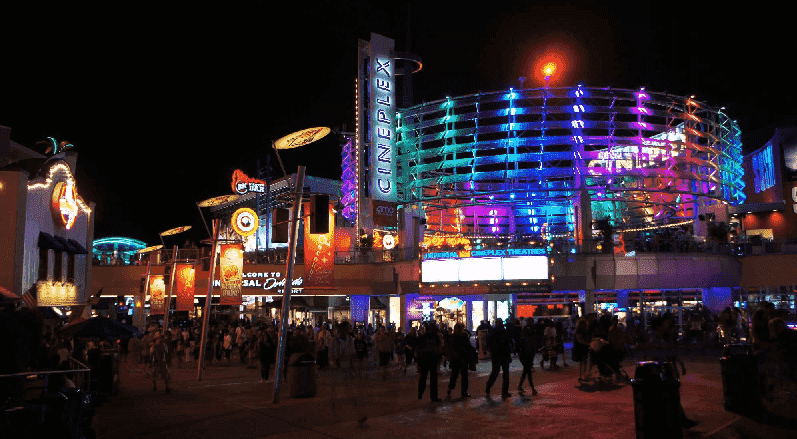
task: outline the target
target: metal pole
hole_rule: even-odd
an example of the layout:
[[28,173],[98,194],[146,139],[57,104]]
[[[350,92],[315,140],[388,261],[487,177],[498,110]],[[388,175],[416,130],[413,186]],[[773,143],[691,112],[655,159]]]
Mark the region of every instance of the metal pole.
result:
[[272,143],[272,146],[275,152],[279,162],[281,169],[283,172],[283,176],[287,176],[287,174],[286,172],[280,156],[278,150],[275,145],[273,141]]
[[145,322],[146,324],[144,313],[145,308],[146,296],[149,292],[149,286],[151,271],[151,259],[152,255],[148,253],[148,262],[146,276],[146,281],[144,290],[140,297],[140,304],[141,302],[140,311],[136,315],[136,321],[140,325],[134,325],[139,327],[142,331],[142,333],[146,331]]
[[203,214],[202,211],[201,206],[200,208],[199,203],[196,203],[198,209],[202,219],[204,227],[205,227],[208,234],[208,236],[213,236],[208,228],[208,226]]
[[175,284],[175,275],[177,263],[178,246],[176,244],[173,248],[173,261],[172,268],[170,276],[170,287],[169,292],[167,296],[165,307],[164,326],[164,333],[169,330],[169,317],[171,300],[172,294]]
[[286,273],[282,303],[282,314],[280,320],[279,342],[278,346],[275,375],[273,403],[277,405],[280,401],[279,392],[279,388],[284,367],[284,360],[288,326],[287,319],[290,308],[290,300],[292,288],[294,261],[298,237],[298,226],[301,213],[303,188],[305,171],[305,166],[299,166],[295,185],[295,195],[290,225],[289,244],[289,251],[286,266]]
[[220,219],[213,219],[213,242],[211,254],[211,258],[210,271],[208,277],[208,286],[205,305],[203,312],[203,316],[202,334],[200,344],[200,350],[197,375],[197,381],[202,381],[202,375],[204,367],[205,355],[207,340],[209,325],[210,309],[216,262],[216,254],[218,243],[218,235],[220,231]]

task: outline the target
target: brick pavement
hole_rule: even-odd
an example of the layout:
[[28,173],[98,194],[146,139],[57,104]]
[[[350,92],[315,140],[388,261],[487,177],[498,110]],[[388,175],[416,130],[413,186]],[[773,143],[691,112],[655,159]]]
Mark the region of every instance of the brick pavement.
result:
[[[368,370],[360,381],[345,371],[331,369],[320,371],[317,396],[310,398],[291,398],[288,383],[281,385],[281,404],[273,404],[273,381],[260,382],[258,370],[244,368],[234,362],[232,367],[211,366],[205,369],[203,382],[196,382],[196,367],[173,370],[173,391],[166,395],[160,382],[158,392],[153,392],[151,382],[136,365],[122,365],[122,389],[119,395],[111,397],[98,408],[95,418],[95,430],[100,438],[171,438],[176,437],[243,438],[456,437],[492,438],[507,437],[583,437],[590,438],[635,437],[634,410],[631,384],[607,391],[585,391],[577,386],[577,365],[551,372],[535,368],[534,381],[540,396],[518,395],[515,388],[520,375],[520,364],[516,359],[511,366],[510,388],[514,396],[505,400],[500,397],[500,379],[493,387],[493,397],[485,397],[484,388],[490,365],[486,362],[480,363],[477,371],[471,373],[470,398],[459,398],[459,387],[453,391],[452,398],[436,403],[430,402],[428,389],[422,401],[417,400],[417,376],[411,367],[405,375],[395,368],[388,381],[382,381],[374,369]],[[684,357],[689,374],[682,377],[682,402],[688,415],[700,422],[686,437],[734,438],[739,437],[795,438],[795,432],[782,427],[796,424],[791,420],[774,422],[775,427],[725,411],[723,407],[718,352],[698,352]],[[444,398],[449,375],[440,377],[440,397]],[[623,365],[632,376],[636,359],[630,357]]]

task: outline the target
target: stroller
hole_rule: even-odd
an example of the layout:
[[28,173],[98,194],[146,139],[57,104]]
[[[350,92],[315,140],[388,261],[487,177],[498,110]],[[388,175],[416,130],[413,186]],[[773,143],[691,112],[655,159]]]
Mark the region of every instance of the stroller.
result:
[[[585,381],[589,384],[609,389],[619,387],[623,384],[630,382],[628,375],[620,363],[622,355],[618,352],[605,340],[595,337],[590,344],[589,353],[590,363],[588,377]],[[593,370],[597,370],[597,374],[593,373]]]

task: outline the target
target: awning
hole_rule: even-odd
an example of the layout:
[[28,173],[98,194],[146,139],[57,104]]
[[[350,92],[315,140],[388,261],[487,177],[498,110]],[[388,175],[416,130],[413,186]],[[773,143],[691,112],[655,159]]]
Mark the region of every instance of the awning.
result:
[[371,296],[370,299],[370,309],[384,310],[387,309],[386,305],[385,305],[376,297]]
[[88,252],[81,244],[76,241],[72,239],[68,239],[67,242],[72,246],[74,250],[73,254],[87,254]]
[[51,249],[61,251],[66,251],[66,249],[62,243],[53,236],[47,233],[40,231],[38,239],[38,247],[45,249]]

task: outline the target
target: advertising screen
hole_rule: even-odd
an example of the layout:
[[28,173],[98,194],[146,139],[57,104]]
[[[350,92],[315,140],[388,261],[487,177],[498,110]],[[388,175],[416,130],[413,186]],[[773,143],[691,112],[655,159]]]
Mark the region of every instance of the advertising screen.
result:
[[497,281],[502,280],[501,262],[502,258],[471,258],[460,260],[459,280],[464,282],[475,281]]
[[459,260],[455,259],[447,259],[443,260],[430,260],[422,261],[422,282],[457,282],[459,279]]
[[519,280],[548,279],[548,258],[545,256],[521,256],[519,257],[513,257],[503,258],[503,280]]

